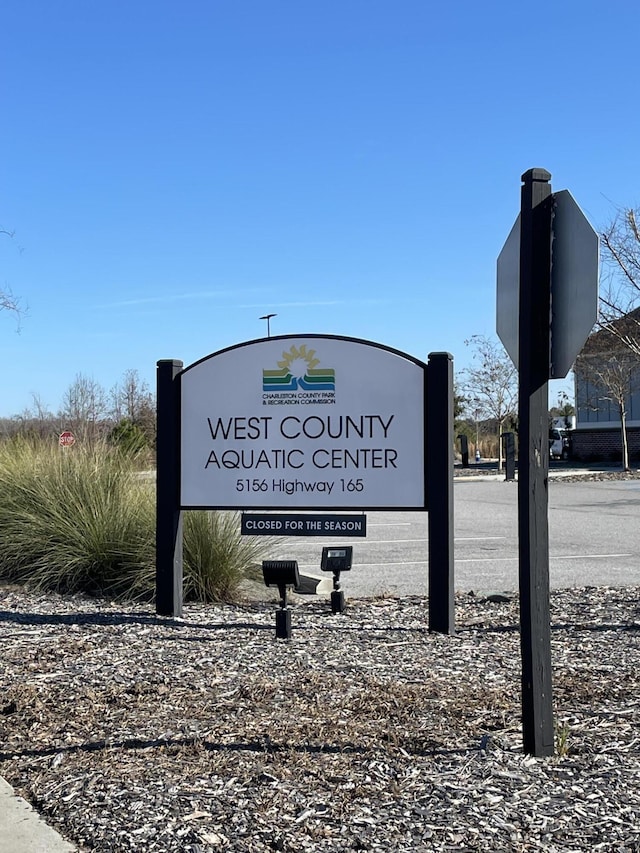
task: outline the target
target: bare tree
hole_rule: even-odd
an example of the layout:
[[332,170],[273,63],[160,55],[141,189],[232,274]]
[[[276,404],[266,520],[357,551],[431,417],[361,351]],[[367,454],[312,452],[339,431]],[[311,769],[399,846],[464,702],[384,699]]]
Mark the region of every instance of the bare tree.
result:
[[142,381],[137,370],[129,369],[124,374],[122,380],[113,387],[110,393],[112,408],[112,415],[116,421],[126,418],[133,423],[137,422],[144,410],[153,405],[153,397],[146,382]]
[[[640,357],[640,312],[638,308],[640,301],[640,209],[629,207],[618,210],[615,216],[601,234],[603,267],[600,294],[600,307],[599,328],[606,328],[626,347]],[[615,323],[622,318],[627,319],[624,324]]]
[[[622,467],[625,471],[629,470],[629,456],[627,430],[627,403],[631,396],[640,390],[640,366],[636,354],[615,338],[612,333],[606,329],[591,338],[597,343],[587,352],[583,351],[576,361],[575,370],[582,387],[581,404],[596,410],[601,408],[604,401],[614,405],[620,422],[622,457]],[[612,340],[617,346],[611,348]]]
[[626,470],[629,464],[627,429],[627,401],[639,390],[637,378],[640,365],[640,208],[618,208],[610,223],[601,231],[602,269],[599,300],[599,315],[596,327],[576,361],[575,371],[580,398],[575,404],[598,411],[604,403],[613,403],[620,419],[622,454],[622,466]]
[[[21,317],[23,312],[18,299],[14,297],[10,290],[4,289],[0,289],[0,311],[3,310],[11,312],[19,318]],[[1,234],[13,239],[14,233],[0,228],[0,234]]]
[[10,291],[2,290],[0,293],[0,310],[5,310],[13,312],[17,315],[20,313],[20,306],[18,301]]
[[57,421],[54,415],[48,408],[39,395],[31,391],[32,407],[26,407],[19,419],[20,427],[18,431],[23,434],[43,439],[57,435]]
[[73,431],[78,439],[90,443],[95,441],[100,433],[100,425],[107,411],[106,395],[104,389],[94,380],[82,374],[78,374],[63,396],[62,407],[60,411],[60,418],[64,423],[64,427]]
[[155,399],[146,382],[141,380],[137,370],[131,368],[125,372],[121,382],[115,385],[110,392],[113,417],[117,424],[126,421],[142,431],[149,446],[153,447],[155,443],[156,427],[156,414]]
[[475,419],[492,419],[496,423],[498,434],[498,462],[500,471],[503,466],[501,435],[506,420],[517,413],[518,397],[518,372],[499,340],[477,335],[464,343],[474,348],[473,365],[461,372],[460,387],[466,400],[468,409],[474,414]]

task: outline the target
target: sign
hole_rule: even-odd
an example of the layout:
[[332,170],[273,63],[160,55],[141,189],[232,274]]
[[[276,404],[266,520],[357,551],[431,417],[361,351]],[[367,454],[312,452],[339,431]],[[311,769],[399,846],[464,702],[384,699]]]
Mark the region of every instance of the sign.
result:
[[63,431],[59,437],[59,445],[63,447],[69,447],[75,444],[75,437],[73,433],[69,431]]
[[277,514],[243,513],[241,517],[241,535],[300,536],[366,537],[366,515],[308,514]]
[[[597,319],[599,264],[599,238],[568,190],[553,193],[554,211],[552,223],[551,315],[550,325],[551,334],[549,379],[558,379],[566,376],[583,346]],[[496,327],[497,333],[514,364],[518,366],[520,259],[520,216],[519,214],[497,260],[497,304]]]
[[566,376],[584,345],[597,320],[598,311],[599,257],[599,237],[568,190],[564,190],[554,194],[555,210],[553,221],[553,234],[551,283],[552,303],[551,342],[551,366],[550,379],[562,378]]
[[519,213],[497,260],[496,330],[499,337],[514,365],[518,368],[519,314],[519,276],[520,254],[520,228],[521,218]]
[[273,337],[234,346],[196,362],[180,373],[181,441],[180,503],[182,508],[303,509],[422,509],[426,508],[425,457],[425,364],[399,351],[358,339],[317,335]]

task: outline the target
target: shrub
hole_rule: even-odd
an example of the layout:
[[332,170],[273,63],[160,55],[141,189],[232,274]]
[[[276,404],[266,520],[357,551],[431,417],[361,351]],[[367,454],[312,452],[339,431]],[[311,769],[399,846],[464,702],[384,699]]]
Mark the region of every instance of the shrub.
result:
[[[136,454],[123,454],[105,445],[90,449],[75,446],[67,449],[22,440],[0,446],[0,580],[24,584],[36,589],[108,595],[117,598],[152,598],[155,586],[155,491],[150,480],[140,477]],[[186,599],[208,601],[232,598],[246,571],[250,570],[269,543],[240,537],[237,513],[208,513],[203,511],[184,513],[184,578]]]
[[256,578],[258,563],[269,548],[273,540],[262,537],[242,537],[239,532],[240,521],[236,512],[220,512],[188,511],[183,517],[184,600],[208,601],[233,599],[242,580],[246,577]]
[[125,453],[134,455],[149,448],[149,446],[146,435],[140,427],[129,419],[123,418],[111,429],[108,435],[108,440],[110,444],[118,448]]

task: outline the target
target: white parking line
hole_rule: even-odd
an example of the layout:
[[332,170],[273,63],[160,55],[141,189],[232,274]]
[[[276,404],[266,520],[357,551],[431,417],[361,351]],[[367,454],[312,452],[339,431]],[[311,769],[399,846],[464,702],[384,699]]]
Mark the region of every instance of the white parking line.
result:
[[427,540],[423,538],[415,538],[413,539],[405,539],[383,540],[372,540],[368,542],[357,543],[360,545],[372,545],[379,546],[377,545],[387,544],[392,545],[398,543],[422,543],[427,544]]
[[625,558],[634,556],[633,554],[623,553],[618,554],[594,554],[564,555],[552,556],[552,559],[590,559],[613,558]]
[[[352,569],[358,569],[374,567],[391,566],[412,566],[410,565],[424,566],[428,565],[427,561],[404,561],[400,562],[394,561],[385,561],[380,563],[360,563],[352,565]],[[311,564],[299,563],[299,566],[312,565],[316,565],[315,563]]]
[[[632,554],[592,554],[590,555],[550,555],[550,561],[558,560],[627,558],[633,556]],[[385,561],[381,562],[373,563],[360,563],[354,564],[353,569],[359,569],[386,566],[427,566],[428,562],[424,560],[420,561]],[[516,555],[512,557],[498,558],[474,558],[455,560],[455,564],[478,563],[517,562],[519,557]],[[315,565],[315,563],[308,563],[300,562],[301,566]]]
[[[394,545],[400,543],[423,543],[425,546],[428,542],[428,539],[420,537],[421,538],[405,539],[381,540],[358,541],[357,544],[359,548],[372,545],[376,546],[385,544]],[[503,541],[508,537],[463,537],[459,538],[455,537],[454,542],[477,541]],[[307,547],[307,543],[299,543],[299,547]],[[337,536],[336,539],[342,538]]]
[[[428,540],[421,538],[416,539],[404,539],[382,540],[374,540],[364,541],[360,540],[354,543],[360,550],[362,547],[375,546],[386,544],[393,545],[400,543],[422,543],[426,545]],[[313,546],[306,543],[298,543],[298,547],[307,548]],[[334,540],[344,540],[345,537],[336,536]],[[297,543],[292,543],[290,544],[294,545]]]
[[[549,560],[556,560],[589,559],[594,559],[627,558],[633,556],[632,554],[595,554],[585,555],[581,554],[579,555],[550,555]],[[505,562],[518,560],[518,555],[512,557],[498,558],[477,558],[455,559],[456,564],[460,563]]]
[[458,542],[467,541],[485,541],[504,540],[508,537],[500,536],[487,536],[485,537],[455,537],[454,541]]

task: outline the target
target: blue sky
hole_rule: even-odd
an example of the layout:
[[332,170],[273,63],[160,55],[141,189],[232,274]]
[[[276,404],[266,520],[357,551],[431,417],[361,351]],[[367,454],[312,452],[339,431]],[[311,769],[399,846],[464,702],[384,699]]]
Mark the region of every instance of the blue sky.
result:
[[553,188],[570,190],[596,228],[605,225],[616,205],[639,204],[640,112],[637,107],[637,51],[640,32],[640,6],[633,0],[613,0],[607,6],[587,0],[441,4],[420,0],[216,0],[84,2],[24,0],[4,6],[0,31],[0,227],[15,232],[13,239],[0,236],[0,287],[13,292],[28,310],[18,329],[11,314],[0,313],[1,417],[16,414],[31,405],[33,392],[54,412],[78,372],[109,388],[132,368],[153,388],[157,359],[177,358],[186,365],[218,349],[267,334],[261,315],[272,311],[271,334],[327,333],[366,338],[426,359],[428,351],[451,351],[457,372],[470,362],[469,336],[495,334],[495,261],[518,212],[521,172],[538,165],[551,171]]

